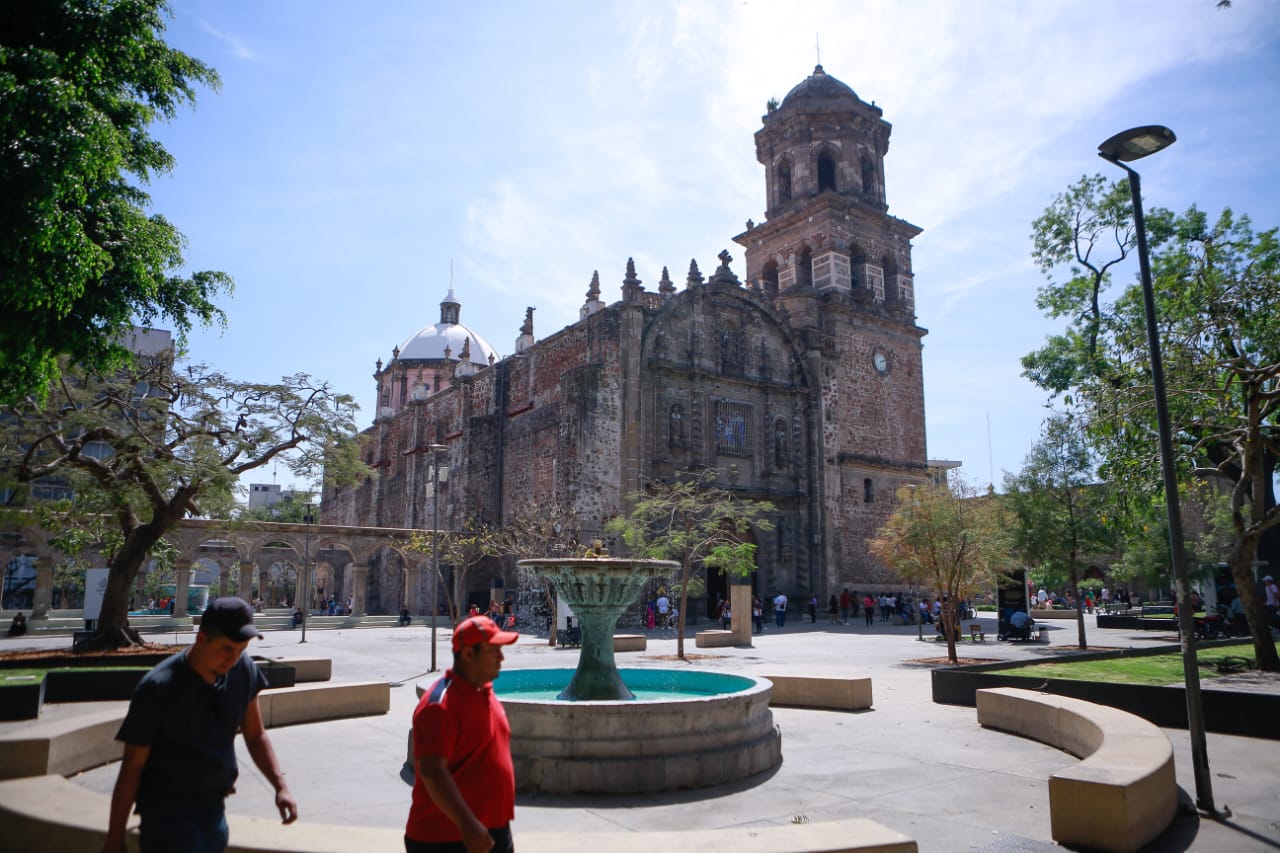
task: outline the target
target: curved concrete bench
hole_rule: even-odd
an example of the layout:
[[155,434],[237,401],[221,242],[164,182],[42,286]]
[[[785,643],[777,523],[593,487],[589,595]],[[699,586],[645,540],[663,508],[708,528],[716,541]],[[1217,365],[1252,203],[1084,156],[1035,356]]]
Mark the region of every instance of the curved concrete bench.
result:
[[[566,850],[608,850],[612,853],[651,853],[656,849],[718,851],[741,853],[837,853],[854,850],[869,853],[916,853],[916,841],[867,819],[820,823],[673,832],[522,832],[515,828],[520,853],[562,853]],[[58,775],[0,782],[0,835],[7,849],[74,853],[101,848],[109,812],[109,796],[80,787]],[[230,838],[228,853],[347,853],[351,851],[403,851],[403,828],[328,825],[301,821],[288,827],[270,819],[228,815]],[[128,849],[137,850],[136,817],[132,817]]]
[[1135,851],[1162,833],[1175,818],[1178,800],[1172,745],[1161,730],[1144,719],[1120,710],[1079,700],[1014,688],[995,688],[976,691],[978,722],[983,726],[1018,734],[1053,746],[1085,760],[1049,777],[1052,838],[1059,843],[1113,851]]
[[[114,739],[127,710],[122,706],[115,709],[93,712],[57,720],[42,721],[0,735],[0,779],[75,773],[117,760],[123,755],[123,745]],[[388,713],[390,703],[390,685],[385,682],[353,682],[349,683],[326,683],[263,691],[258,695],[264,723],[268,727]]]

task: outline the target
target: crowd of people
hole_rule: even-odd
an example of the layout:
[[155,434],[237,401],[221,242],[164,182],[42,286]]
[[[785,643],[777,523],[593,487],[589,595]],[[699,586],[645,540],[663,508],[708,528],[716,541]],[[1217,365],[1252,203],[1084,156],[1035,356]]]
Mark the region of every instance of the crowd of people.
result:
[[[825,612],[828,623],[845,625],[862,615],[866,626],[871,626],[877,623],[914,624],[917,617],[921,624],[936,624],[947,601],[946,596],[914,598],[908,595],[894,592],[886,592],[876,596],[869,592],[862,595],[856,590],[845,588],[838,594],[833,594],[827,599]],[[752,595],[751,614],[754,633],[766,631],[766,618],[772,614],[774,627],[780,629],[785,627],[791,603],[789,598],[783,591],[771,596]],[[720,621],[724,629],[729,627],[732,616],[730,602],[721,595],[712,609],[712,618]],[[805,609],[811,623],[816,624],[819,617],[819,601],[816,595],[809,595]],[[961,601],[956,612],[958,618],[970,618],[973,611],[969,602]],[[649,627],[655,627],[651,619]]]

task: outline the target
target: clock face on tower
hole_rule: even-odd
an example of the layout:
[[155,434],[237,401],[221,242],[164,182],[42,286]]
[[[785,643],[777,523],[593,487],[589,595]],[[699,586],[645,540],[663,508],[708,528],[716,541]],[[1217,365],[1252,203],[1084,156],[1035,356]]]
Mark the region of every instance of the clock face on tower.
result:
[[888,361],[887,357],[883,351],[877,350],[873,354],[872,360],[875,370],[883,375],[888,372]]

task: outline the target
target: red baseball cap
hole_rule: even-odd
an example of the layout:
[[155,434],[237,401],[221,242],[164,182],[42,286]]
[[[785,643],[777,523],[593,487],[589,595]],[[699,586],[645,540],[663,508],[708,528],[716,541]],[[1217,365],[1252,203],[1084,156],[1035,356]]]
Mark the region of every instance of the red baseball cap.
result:
[[452,636],[452,648],[455,653],[460,652],[463,647],[480,644],[505,645],[518,641],[519,633],[500,630],[489,616],[480,615],[467,618],[456,626]]

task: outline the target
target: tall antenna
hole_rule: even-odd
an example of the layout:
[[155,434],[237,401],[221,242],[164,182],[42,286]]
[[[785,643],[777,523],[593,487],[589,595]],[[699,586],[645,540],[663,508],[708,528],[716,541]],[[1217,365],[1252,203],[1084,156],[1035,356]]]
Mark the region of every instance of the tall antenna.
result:
[[454,268],[454,262],[451,257],[450,264],[450,273],[449,286],[451,292],[453,288]]
[[821,65],[820,42],[819,34],[815,34],[815,42],[816,64],[820,66]]

